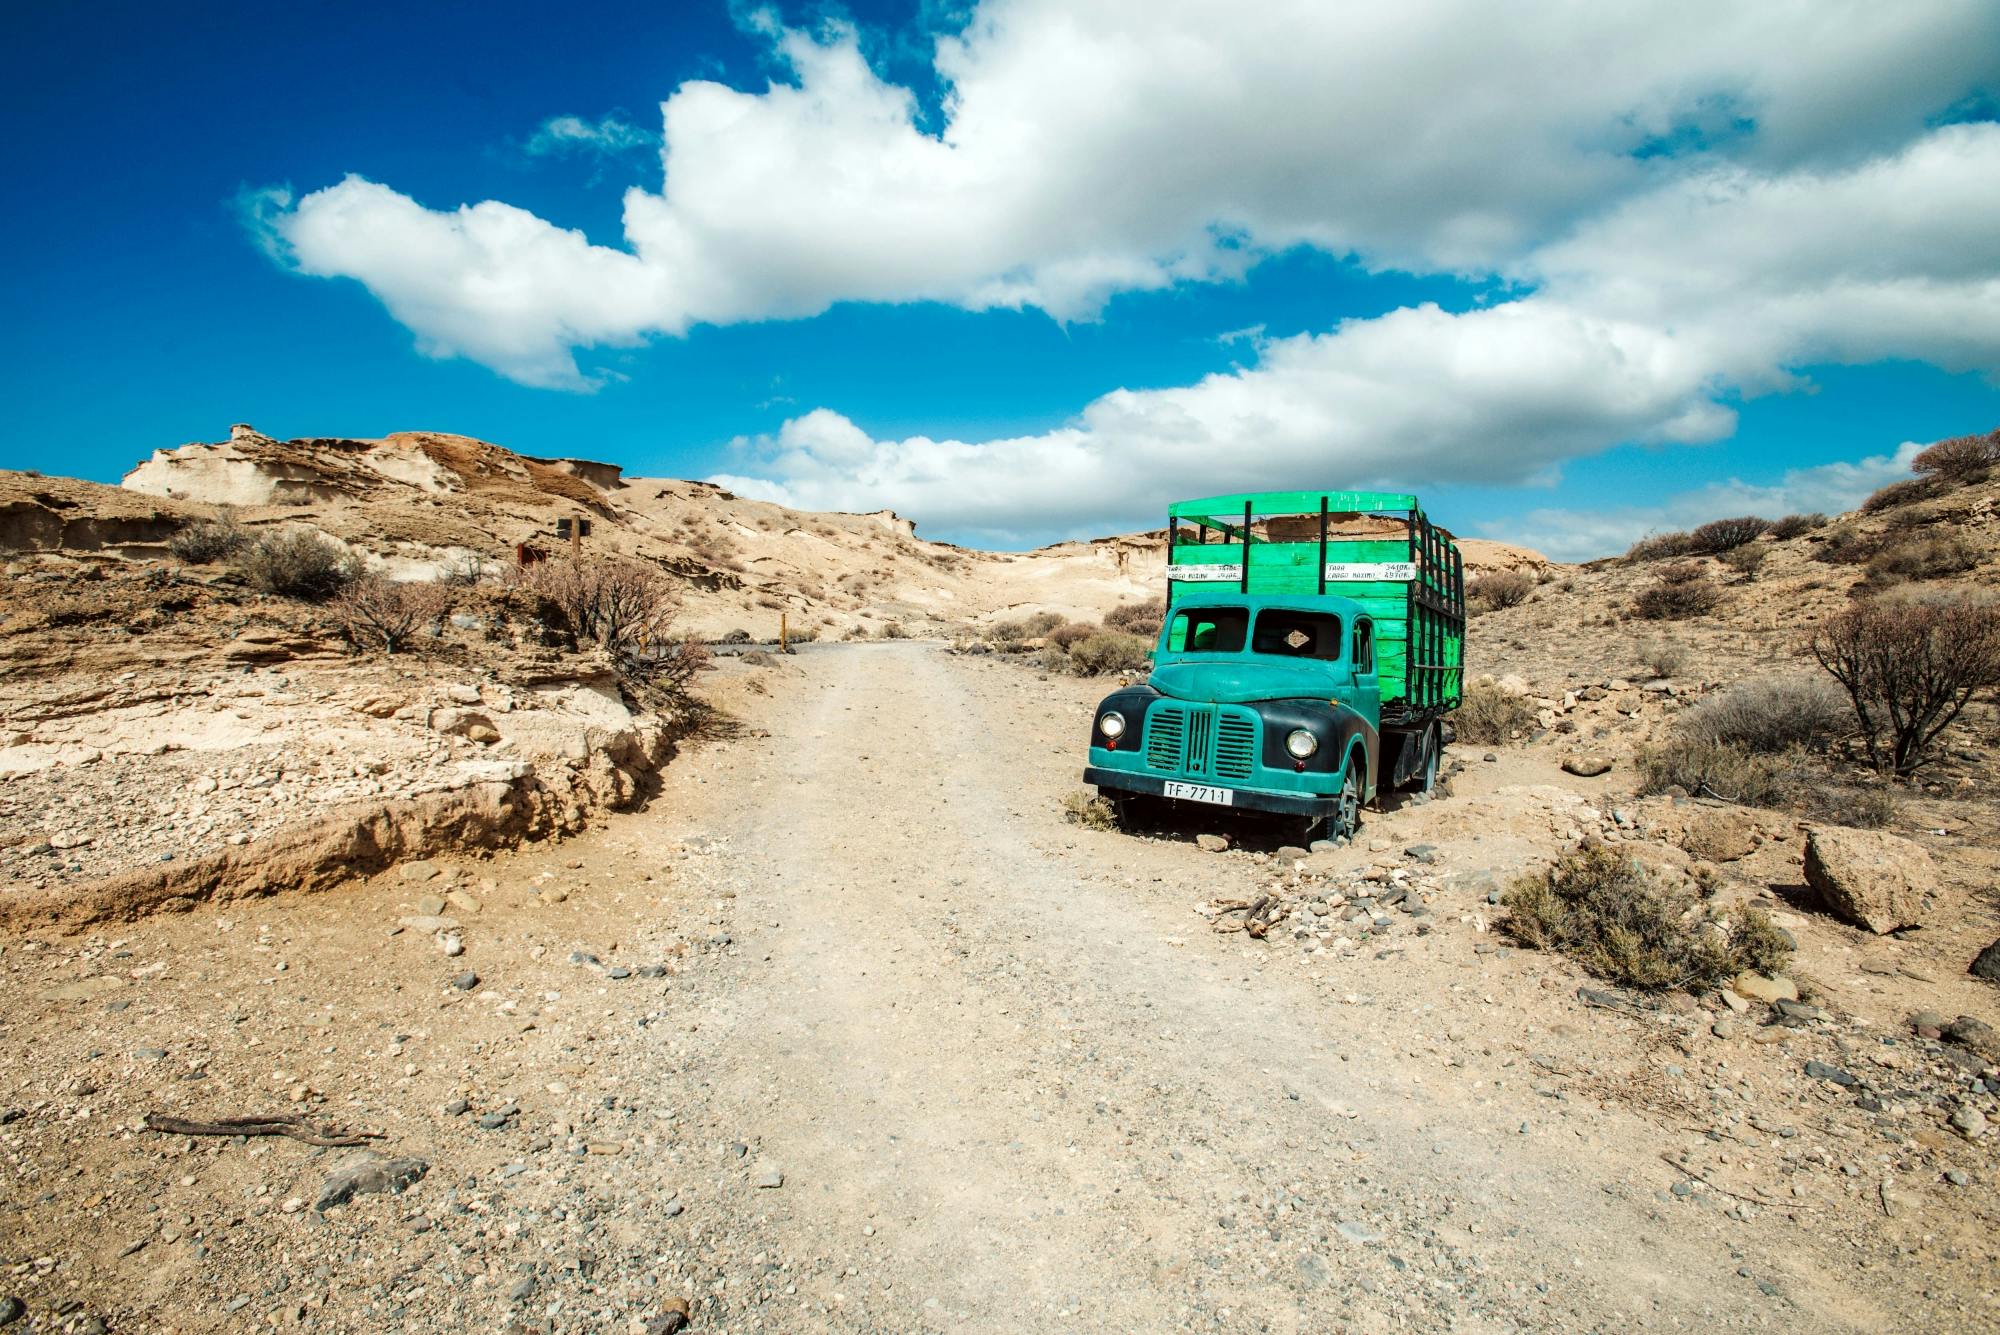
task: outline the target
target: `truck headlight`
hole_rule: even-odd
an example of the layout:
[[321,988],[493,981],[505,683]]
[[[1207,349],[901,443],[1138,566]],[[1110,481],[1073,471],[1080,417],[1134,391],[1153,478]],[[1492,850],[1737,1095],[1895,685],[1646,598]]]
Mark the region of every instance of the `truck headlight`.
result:
[[1115,711],[1108,711],[1098,718],[1098,730],[1108,739],[1116,740],[1122,737],[1126,730],[1126,722],[1121,714]]
[[1319,746],[1318,738],[1311,732],[1305,729],[1295,729],[1288,734],[1285,740],[1286,749],[1294,758],[1302,760],[1314,754]]

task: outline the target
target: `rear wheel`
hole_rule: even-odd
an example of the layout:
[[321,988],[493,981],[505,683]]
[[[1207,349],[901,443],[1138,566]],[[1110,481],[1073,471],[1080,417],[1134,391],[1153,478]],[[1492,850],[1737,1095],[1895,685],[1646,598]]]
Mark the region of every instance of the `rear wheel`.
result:
[[1441,761],[1441,739],[1439,726],[1434,722],[1427,726],[1419,737],[1420,754],[1417,770],[1407,787],[1410,792],[1429,794],[1436,787]]

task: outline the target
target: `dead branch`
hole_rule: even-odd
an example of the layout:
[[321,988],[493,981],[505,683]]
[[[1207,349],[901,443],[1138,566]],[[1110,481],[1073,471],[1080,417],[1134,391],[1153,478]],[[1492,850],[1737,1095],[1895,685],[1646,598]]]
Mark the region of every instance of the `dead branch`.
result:
[[331,1125],[317,1126],[300,1117],[283,1115],[227,1118],[210,1121],[199,1121],[148,1113],[145,1119],[145,1129],[165,1134],[200,1136],[243,1136],[248,1137],[282,1135],[313,1145],[331,1147],[352,1147],[387,1138],[384,1133],[348,1130]]

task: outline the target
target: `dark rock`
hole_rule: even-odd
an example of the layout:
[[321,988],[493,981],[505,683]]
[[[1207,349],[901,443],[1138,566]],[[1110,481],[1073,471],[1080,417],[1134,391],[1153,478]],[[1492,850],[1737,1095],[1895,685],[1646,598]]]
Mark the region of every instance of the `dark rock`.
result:
[[1971,975],[2000,984],[2000,939],[1996,941],[1981,951],[1970,966],[1968,971]]
[[0,1326],[8,1325],[21,1319],[26,1313],[26,1307],[22,1300],[13,1296],[0,1297]]
[[1404,849],[1405,856],[1421,863],[1429,864],[1437,861],[1437,851],[1435,846],[1427,844],[1417,844]]
[[397,1194],[423,1178],[430,1168],[426,1161],[411,1156],[387,1159],[368,1151],[362,1151],[342,1162],[325,1181],[314,1208],[321,1211],[346,1203],[358,1194],[382,1193]]
[[1809,1077],[1826,1080],[1844,1087],[1852,1087],[1860,1083],[1856,1077],[1843,1069],[1813,1060],[1809,1060],[1805,1063],[1804,1072]]
[[638,976],[642,978],[655,979],[668,977],[668,971],[665,965],[658,964],[648,964],[640,967],[637,971]]
[[452,986],[456,989],[462,991],[470,991],[477,987],[480,981],[479,977],[476,972],[469,970],[457,976],[452,981]]
[[1941,1030],[1943,1039],[1967,1048],[1989,1061],[2000,1061],[2000,1033],[1987,1023],[1973,1016],[1961,1015]]
[[613,980],[622,980],[632,977],[633,970],[624,966],[613,966],[608,971],[607,976]]

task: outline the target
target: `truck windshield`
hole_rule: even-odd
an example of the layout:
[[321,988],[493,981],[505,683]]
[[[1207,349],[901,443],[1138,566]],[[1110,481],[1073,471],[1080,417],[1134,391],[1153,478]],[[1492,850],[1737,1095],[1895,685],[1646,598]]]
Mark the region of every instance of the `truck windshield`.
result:
[[1269,609],[1258,614],[1252,645],[1256,653],[1335,660],[1343,656],[1340,618],[1331,614]]
[[1249,609],[1224,607],[1220,608],[1188,608],[1177,612],[1168,632],[1167,647],[1171,652],[1231,654],[1243,653],[1247,641],[1253,652],[1267,655],[1338,660],[1343,653],[1341,620],[1337,615],[1269,608],[1258,613],[1252,636]]
[[1180,611],[1171,625],[1168,638],[1168,648],[1174,652],[1235,654],[1243,651],[1249,624],[1249,612],[1242,608],[1193,608]]

